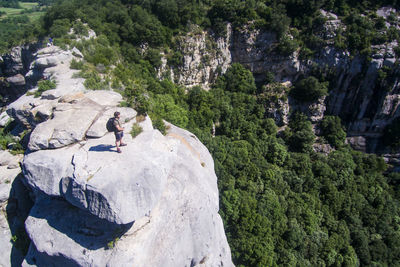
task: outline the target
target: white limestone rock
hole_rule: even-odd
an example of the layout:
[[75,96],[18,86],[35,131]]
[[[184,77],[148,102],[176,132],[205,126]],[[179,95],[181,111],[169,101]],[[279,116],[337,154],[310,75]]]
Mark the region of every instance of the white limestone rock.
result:
[[21,171],[21,169],[19,168],[10,169],[5,166],[0,166],[0,204],[6,201],[7,200],[9,196],[12,183],[15,178]]
[[112,91],[102,90],[97,90],[95,91],[90,91],[85,94],[85,96],[95,102],[100,104],[104,106],[117,106],[122,100],[122,96],[118,93]]
[[83,55],[80,50],[75,47],[73,47],[72,52],[72,53],[75,57],[82,58],[83,58]]
[[107,250],[107,243],[113,240],[114,236],[124,230],[124,226],[119,226],[100,219],[81,210],[72,206],[63,200],[56,199],[42,198],[35,203],[28,218],[25,223],[26,229],[32,241],[29,251],[22,266],[106,266],[107,258],[111,256],[112,250]]
[[74,153],[77,149],[75,145],[73,147],[51,150],[42,150],[25,155],[22,163],[23,167],[23,172],[27,183],[34,191],[43,193],[50,196],[60,196],[60,182],[63,177],[71,177],[73,172],[72,158]]
[[[60,199],[43,198],[37,201],[26,223],[28,233],[33,242],[23,266],[39,265],[72,266],[162,266],[170,267],[181,266],[233,266],[221,219],[218,213],[218,201],[217,178],[214,172],[213,160],[208,151],[193,134],[169,124],[169,133],[165,138],[156,130],[146,130],[133,139],[126,135],[127,147],[123,147],[122,154],[115,153],[109,144],[115,139],[111,133],[99,139],[90,139],[80,148],[74,152],[72,163],[74,170],[73,175],[61,180],[62,195],[69,203]],[[146,199],[154,202],[146,208],[142,205]],[[39,158],[41,150],[27,156]],[[72,146],[68,148],[56,150],[72,150]],[[48,180],[53,175],[46,175]],[[131,124],[127,124],[127,131]],[[71,204],[80,208],[73,208]],[[55,162],[50,165],[60,164]]]
[[19,167],[19,162],[21,161],[22,157],[22,155],[13,155],[8,151],[0,151],[0,166],[6,166],[10,169],[15,169]]
[[66,106],[70,106],[68,110],[55,110],[53,114],[53,118],[40,124],[33,130],[28,147],[30,150],[35,151],[40,149],[57,148],[72,144],[81,141],[85,136],[86,132],[100,112],[103,109],[102,106],[88,99],[84,98],[74,105],[66,104]]
[[13,119],[8,115],[6,111],[5,111],[1,113],[0,116],[0,127],[3,127],[11,120]]
[[39,58],[36,60],[35,65],[38,68],[44,68],[53,67],[57,65],[58,63],[58,61],[56,57],[52,56],[51,57],[47,57]]
[[18,86],[22,86],[26,84],[25,78],[21,74],[17,74],[14,76],[10,77],[6,79],[9,84],[11,85]]

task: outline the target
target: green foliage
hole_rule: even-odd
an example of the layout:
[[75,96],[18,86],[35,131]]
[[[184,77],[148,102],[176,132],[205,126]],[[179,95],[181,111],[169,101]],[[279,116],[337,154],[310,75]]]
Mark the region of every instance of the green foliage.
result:
[[290,131],[287,131],[285,139],[289,145],[289,148],[293,151],[306,153],[312,151],[312,145],[315,139],[315,136],[313,132],[311,123],[304,114],[300,113],[296,113],[291,116],[289,123],[289,127]]
[[74,58],[71,60],[70,67],[71,69],[82,70],[84,66],[84,61],[82,60],[79,61]]
[[41,94],[45,91],[53,89],[55,89],[57,85],[54,81],[48,80],[40,80],[37,85],[38,85],[38,89],[35,91],[34,96],[37,97],[41,96]]
[[116,245],[119,240],[119,238],[117,237],[107,243],[107,248],[109,249],[113,249]]
[[225,90],[233,92],[249,93],[250,94],[256,92],[256,87],[254,78],[251,72],[243,67],[240,63],[234,63],[227,71],[225,75],[220,78],[217,82],[217,86]]
[[154,49],[150,48],[147,52],[146,58],[155,68],[159,68],[162,64],[160,51],[158,49]]
[[82,77],[85,78],[84,85],[87,89],[96,90],[105,90],[109,89],[109,85],[107,81],[103,81],[99,74],[95,71],[91,70],[93,71],[90,71],[83,73]]
[[[220,212],[236,266],[371,266],[375,265],[394,266],[400,262],[398,230],[400,221],[398,179],[396,175],[385,176],[386,164],[380,158],[353,151],[342,145],[344,131],[336,118],[327,118],[322,126],[324,138],[338,148],[327,156],[312,152],[312,145],[315,139],[311,123],[304,114],[293,114],[286,130],[277,136],[277,127],[272,119],[268,119],[266,111],[270,103],[286,98],[286,90],[267,77],[270,86],[257,89],[251,72],[239,64],[233,64],[208,92],[198,88],[183,88],[166,79],[160,81],[154,68],[160,65],[160,50],[165,52],[170,66],[181,66],[182,54],[173,47],[175,35],[193,28],[190,23],[200,24],[205,28],[210,26],[219,34],[224,34],[226,22],[232,22],[234,28],[247,27],[271,29],[276,32],[281,51],[289,54],[300,46],[307,57],[325,43],[314,35],[325,21],[317,14],[320,8],[345,15],[346,29],[335,38],[336,45],[345,49],[350,43],[352,52],[357,53],[368,47],[367,43],[380,42],[385,38],[396,38],[394,33],[384,35],[375,31],[380,22],[373,18],[359,18],[359,12],[369,7],[369,2],[346,1],[286,1],[282,2],[225,0],[209,1],[106,1],[72,0],[60,2],[50,9],[44,20],[46,30],[50,29],[56,20],[66,19],[70,22],[76,22],[78,18],[104,37],[97,41],[92,40],[79,47],[88,62],[82,66],[82,76],[92,80],[95,87],[103,82],[124,94],[124,105],[133,107],[141,114],[149,113],[155,127],[165,134],[166,130],[163,119],[186,128],[198,136],[211,152],[214,159],[220,195]],[[302,102],[314,101],[327,94],[328,71],[312,71],[314,76],[300,80],[290,94]],[[100,76],[97,66],[105,66]],[[294,40],[288,38],[289,27]]]
[[9,149],[11,154],[20,154],[24,153],[24,149],[19,140],[12,135],[10,133],[12,126],[13,128],[13,124],[12,122],[8,122],[6,126],[4,128],[0,128],[0,148],[1,150],[5,150]]
[[341,147],[344,143],[346,136],[346,132],[345,132],[343,127],[342,127],[340,118],[336,116],[325,116],[321,122],[320,123],[320,127],[322,135],[331,145],[337,148]]
[[88,36],[88,28],[79,20],[73,23],[73,27],[74,33],[80,35],[84,36]]
[[0,20],[0,52],[4,53],[5,52],[12,47],[19,45],[27,41],[33,41],[38,39],[43,34],[42,30],[37,22],[25,15],[11,16],[7,15],[7,17]]
[[8,1],[3,0],[1,1],[0,2],[0,7],[15,8],[19,8],[20,10],[21,6],[18,0],[6,0]]
[[67,34],[71,27],[71,24],[69,20],[67,19],[57,19],[59,20],[55,20],[49,30],[49,33],[51,37],[57,38],[61,37]]
[[150,105],[150,111],[155,114],[159,118],[164,118],[171,123],[181,127],[186,127],[188,123],[188,115],[186,110],[175,103],[173,97],[167,94],[159,94],[154,96],[153,100]]
[[303,79],[296,83],[295,87],[291,90],[290,95],[296,99],[303,102],[313,102],[319,99],[320,97],[325,96],[328,94],[327,85],[327,83],[322,83],[318,81],[318,79],[312,76]]
[[95,65],[102,64],[105,66],[109,66],[115,63],[118,59],[118,50],[116,47],[112,47],[108,39],[105,35],[101,35],[97,38],[84,41],[77,43],[76,46],[83,54],[86,61]]
[[134,123],[132,127],[132,130],[130,132],[131,136],[134,138],[138,135],[143,131],[143,129],[139,124],[135,123]]
[[163,121],[160,117],[156,116],[152,116],[152,123],[154,128],[158,130],[164,135],[168,134],[167,133],[167,129]]
[[177,67],[182,65],[183,63],[183,56],[181,52],[177,51],[173,51],[172,54],[168,55],[167,60],[168,65],[170,66]]
[[299,45],[297,41],[294,39],[290,38],[290,37],[285,35],[281,38],[277,47],[278,53],[282,54],[280,55],[288,56],[292,54],[296,51]]

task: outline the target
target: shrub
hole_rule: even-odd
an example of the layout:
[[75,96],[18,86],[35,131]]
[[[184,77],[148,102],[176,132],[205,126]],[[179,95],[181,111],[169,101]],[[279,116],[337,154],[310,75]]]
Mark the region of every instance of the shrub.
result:
[[295,52],[298,47],[299,47],[298,42],[294,39],[293,39],[288,36],[282,36],[277,47],[278,53],[284,56],[289,56],[294,52]]
[[150,48],[147,53],[146,58],[155,68],[159,68],[162,64],[160,51],[157,49]]
[[233,92],[239,92],[251,94],[255,92],[256,90],[255,80],[252,73],[240,64],[235,62],[227,71],[224,76],[220,78],[217,82],[217,87]]
[[36,92],[34,94],[35,97],[40,97],[43,92],[48,90],[55,89],[57,85],[56,84],[54,81],[48,80],[40,80],[38,83],[38,88]]
[[338,148],[343,145],[346,137],[346,133],[343,128],[340,118],[336,116],[325,116],[323,120],[320,123],[320,128],[324,137],[329,143],[330,144],[335,147]]
[[4,129],[0,129],[0,149],[5,150],[10,148],[10,153],[15,155],[16,154],[20,154],[24,153],[24,151],[23,147],[19,141],[13,136],[8,132]]
[[76,21],[73,26],[74,33],[79,35],[88,36],[88,30],[86,26],[80,21]]
[[152,123],[154,128],[158,130],[164,135],[166,135],[167,132],[165,131],[167,130],[165,125],[162,119],[161,118],[157,116],[157,117],[152,118]]
[[321,83],[320,83],[316,77],[310,76],[310,77],[300,80],[290,92],[290,95],[296,99],[303,102],[313,102],[319,99],[319,98],[328,94],[327,86],[327,82]]
[[67,19],[58,19],[54,21],[53,24],[50,29],[50,36],[52,37],[59,38],[67,34],[71,26],[69,20]]
[[175,67],[181,66],[183,63],[183,56],[181,52],[177,51],[173,51],[170,55],[168,55],[167,61],[168,65]]
[[106,81],[102,81],[101,77],[95,71],[91,71],[91,72],[86,73],[82,76],[87,80],[84,81],[84,85],[87,89],[98,90],[105,90],[109,89],[108,83]]
[[72,59],[71,64],[70,62],[70,67],[71,69],[82,70],[84,66],[84,62],[82,60],[78,61],[76,59]]
[[289,126],[291,130],[287,138],[288,139],[289,147],[292,151],[306,153],[312,151],[312,144],[314,143],[315,137],[312,128],[312,123],[308,120],[307,116],[302,113],[297,112],[290,117]]
[[143,129],[139,124],[135,123],[134,123],[132,127],[132,129],[130,133],[133,138],[134,138],[140,134],[143,130]]
[[119,238],[117,237],[107,243],[107,248],[109,249],[113,249],[116,245],[116,244],[119,240]]

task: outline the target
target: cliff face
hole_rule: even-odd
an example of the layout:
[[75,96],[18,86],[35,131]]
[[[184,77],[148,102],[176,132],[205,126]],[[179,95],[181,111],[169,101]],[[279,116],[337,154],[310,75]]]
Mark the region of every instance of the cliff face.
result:
[[[400,97],[399,88],[397,59],[393,50],[397,45],[396,41],[371,47],[372,52],[370,61],[364,56],[351,56],[348,52],[335,48],[334,39],[338,31],[345,27],[335,14],[321,11],[322,15],[326,17],[326,22],[315,34],[322,38],[326,44],[321,50],[317,51],[312,58],[300,60],[298,50],[288,56],[282,56],[276,51],[277,43],[275,34],[255,29],[249,25],[239,30],[234,30],[228,24],[226,38],[218,38],[215,55],[224,55],[224,57],[212,56],[208,62],[204,62],[200,71],[204,77],[214,77],[207,82],[207,89],[211,80],[215,81],[218,75],[213,75],[212,69],[226,70],[231,63],[239,62],[251,70],[257,82],[263,84],[267,72],[275,73],[275,80],[281,82],[286,86],[297,81],[300,76],[316,70],[328,75],[333,82],[328,97],[321,99],[315,103],[298,103],[292,98],[286,103],[273,104],[271,115],[280,126],[288,121],[284,114],[294,110],[300,110],[306,113],[315,124],[326,115],[337,115],[341,118],[347,129],[349,141],[355,148],[369,152],[382,153],[388,152],[380,146],[379,139],[382,135],[384,128],[400,115],[398,106]],[[197,47],[205,47],[208,39],[216,41],[211,34],[202,33],[200,38],[190,38],[187,46],[182,51],[184,55],[184,62],[181,70],[192,69],[185,67],[193,63],[192,58],[201,58],[203,54]],[[193,72],[180,71],[179,82],[187,86],[202,85],[201,80],[192,77]],[[379,72],[391,69],[394,78],[392,84],[386,84],[379,79]],[[384,8],[377,12],[378,16],[386,16],[391,12]]]
[[[123,97],[111,91],[85,91],[81,79],[72,79],[74,71],[69,69],[69,63],[74,56],[69,52],[64,52],[53,46],[37,51],[47,65],[42,69],[57,81],[58,88],[44,92],[38,99],[31,95],[24,95],[7,107],[7,113],[19,123],[32,130],[28,146],[29,150],[22,159],[22,175],[14,178],[19,172],[18,168],[10,176],[8,183],[1,183],[1,189],[17,193],[5,197],[1,202],[7,214],[7,220],[1,217],[0,226],[7,229],[7,221],[11,229],[5,239],[24,236],[15,234],[19,226],[16,221],[24,222],[28,238],[24,240],[31,243],[24,259],[7,245],[8,251],[2,255],[1,263],[10,266],[10,253],[13,265],[32,266],[229,266],[233,266],[221,219],[218,213],[219,205],[217,182],[212,158],[205,146],[191,133],[169,124],[166,137],[153,128],[150,118],[137,115],[134,109],[117,107]],[[122,148],[122,154],[116,153],[114,135],[105,129],[106,120],[116,111],[120,111],[125,134],[124,141],[128,145]],[[134,124],[140,126],[143,131],[134,138],[129,134]],[[24,205],[20,195],[22,191],[34,201]],[[14,208],[9,204],[13,202],[22,204]]]

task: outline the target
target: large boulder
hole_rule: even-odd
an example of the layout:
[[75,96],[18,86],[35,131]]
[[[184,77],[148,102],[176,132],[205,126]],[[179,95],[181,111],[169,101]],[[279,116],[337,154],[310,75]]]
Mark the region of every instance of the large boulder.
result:
[[9,77],[7,78],[7,82],[12,86],[22,86],[26,84],[24,76],[20,74],[16,74],[15,76]]
[[[71,160],[69,156],[62,160],[49,162],[47,171],[41,173],[38,168],[37,175],[53,181],[55,192],[59,183],[58,198],[52,198],[51,194],[40,194],[30,215],[26,222],[26,227],[32,242],[23,266],[133,266],[233,266],[221,219],[218,213],[218,197],[217,182],[212,158],[208,151],[193,134],[169,124],[169,133],[165,137],[157,131],[146,127],[147,120],[141,124],[147,129],[134,138],[127,135],[124,140],[129,145],[123,148],[122,154],[116,153],[112,145],[114,138],[112,133],[98,139],[90,139],[84,144],[53,150],[60,153],[54,155],[52,151],[38,151],[27,155],[24,162],[25,176],[31,186],[35,177],[33,165],[42,168],[45,160],[39,161],[46,153],[60,159],[64,155],[73,153]],[[60,165],[73,167],[73,173],[65,177],[65,171],[49,173],[50,166],[56,169]],[[46,182],[44,178],[35,180],[35,186],[45,188]],[[132,123],[128,123],[124,126],[129,130]],[[31,161],[35,157],[38,161]]]
[[40,124],[33,130],[28,147],[31,150],[35,151],[40,149],[57,148],[72,144],[82,140],[85,136],[86,132],[100,112],[102,111],[102,106],[88,99],[83,99],[78,103],[73,105],[67,104],[63,105],[61,109],[56,109],[53,114],[53,118]]

